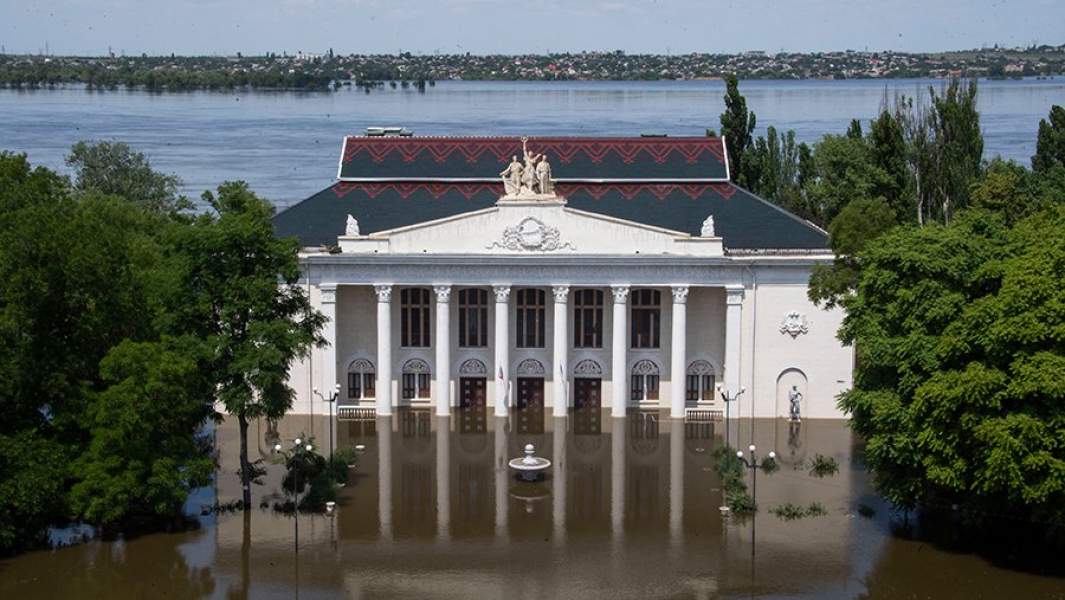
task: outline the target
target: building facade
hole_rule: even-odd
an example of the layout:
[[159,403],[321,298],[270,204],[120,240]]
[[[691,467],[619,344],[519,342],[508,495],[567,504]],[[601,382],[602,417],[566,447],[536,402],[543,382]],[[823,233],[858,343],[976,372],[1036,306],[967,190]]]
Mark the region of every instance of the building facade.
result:
[[730,183],[724,143],[718,138],[450,138],[346,137],[335,184],[276,216],[278,235],[299,237],[304,280],[314,306],[327,315],[326,344],[292,367],[290,382],[297,394],[294,413],[326,413],[323,396],[337,389],[339,406],[373,408],[380,417],[405,406],[431,406],[440,416],[462,407],[505,415],[516,407],[542,408],[560,417],[573,408],[600,407],[619,417],[633,408],[659,409],[678,419],[692,410],[725,411],[723,396],[738,397],[728,408],[735,417],[841,418],[835,397],[850,386],[854,353],[835,338],[843,313],[816,308],[806,297],[811,268],[832,261],[825,232]]

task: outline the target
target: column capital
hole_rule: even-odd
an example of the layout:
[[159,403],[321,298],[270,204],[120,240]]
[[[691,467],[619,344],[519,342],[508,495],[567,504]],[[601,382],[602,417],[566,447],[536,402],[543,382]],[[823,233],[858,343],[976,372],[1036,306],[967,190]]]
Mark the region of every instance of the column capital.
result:
[[737,285],[730,285],[725,286],[726,298],[726,303],[729,305],[738,305],[742,303],[745,293],[743,286]]
[[507,285],[493,285],[493,290],[497,303],[508,303],[511,291],[511,286]]
[[336,301],[337,284],[333,281],[328,283],[320,283],[319,288],[321,295],[321,304],[334,304]]
[[689,286],[685,285],[675,285],[671,287],[674,304],[685,304],[689,291]]
[[555,303],[563,304],[567,302],[570,289],[570,286],[566,285],[556,285],[552,287]]
[[630,291],[630,285],[612,285],[611,288],[615,305],[616,304],[625,304]]
[[452,288],[452,286],[448,284],[449,285],[434,285],[434,290],[438,303],[448,303],[450,299]]
[[393,286],[390,284],[375,284],[374,287],[378,302],[387,303],[391,301]]

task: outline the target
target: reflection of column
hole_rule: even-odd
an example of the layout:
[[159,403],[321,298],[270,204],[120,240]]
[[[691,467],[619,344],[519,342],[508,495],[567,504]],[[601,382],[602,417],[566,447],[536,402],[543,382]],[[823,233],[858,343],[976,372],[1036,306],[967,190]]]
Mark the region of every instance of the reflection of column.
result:
[[553,339],[553,364],[550,368],[554,370],[553,381],[553,416],[566,416],[569,407],[568,392],[565,378],[568,371],[568,327],[567,323],[569,286],[553,286],[554,302]]
[[671,363],[671,418],[684,418],[685,407],[686,377],[686,300],[689,290],[688,286],[673,286],[672,291],[673,300],[672,309]]
[[564,415],[555,418],[553,429],[553,448],[552,452],[553,464],[552,480],[553,484],[553,509],[552,516],[554,531],[554,540],[557,545],[564,543],[566,531],[567,474],[566,470],[567,434],[567,420]]
[[392,344],[391,307],[392,285],[376,285],[375,288],[378,300],[377,309],[377,371],[378,377],[376,385],[376,409],[378,416],[392,415]]
[[495,464],[495,532],[497,538],[505,539],[507,535],[508,519],[508,509],[509,497],[508,493],[509,471],[507,453],[507,419],[504,417],[495,419],[494,425],[495,429],[494,434],[495,447],[494,452]]
[[[321,375],[322,379],[317,387],[321,390],[321,394],[327,398],[333,393],[337,380],[336,370],[337,356],[336,296],[337,288],[337,283],[321,283],[319,287],[321,296],[321,312],[325,318],[325,322],[322,332],[325,343],[324,351],[325,357]],[[316,395],[312,395],[311,402],[316,402]]]
[[392,428],[392,417],[379,417],[377,421],[378,449],[379,511],[381,534],[382,538],[386,540],[392,539]]
[[612,448],[611,459],[612,472],[611,477],[611,511],[612,529],[615,539],[620,539],[623,535],[623,531],[625,508],[625,468],[626,432],[627,420],[613,420],[611,427]]
[[450,524],[450,417],[439,417],[436,422],[436,461],[437,531],[438,539],[442,541],[450,538],[449,528]]
[[626,362],[626,356],[628,332],[627,324],[628,320],[627,299],[629,292],[629,286],[613,286],[612,365],[611,375],[612,403],[612,417],[626,417],[627,401],[627,384],[628,378]]
[[496,300],[495,309],[495,385],[496,389],[494,414],[498,417],[505,417],[508,413],[509,355],[509,327],[508,323],[510,286],[493,286]]
[[450,415],[450,348],[449,301],[452,287],[445,285],[434,286],[437,301],[436,308],[436,335],[435,339],[436,349],[436,415]]
[[[731,398],[740,392],[740,360],[741,312],[744,293],[743,287],[738,285],[726,286],[726,300],[724,378],[725,388]],[[734,402],[735,406],[731,406],[731,417],[737,420],[740,416],[739,402]]]
[[684,420],[672,420],[670,427],[670,499],[669,503],[670,511],[670,534],[671,542],[675,545],[679,544],[682,540],[684,484]]

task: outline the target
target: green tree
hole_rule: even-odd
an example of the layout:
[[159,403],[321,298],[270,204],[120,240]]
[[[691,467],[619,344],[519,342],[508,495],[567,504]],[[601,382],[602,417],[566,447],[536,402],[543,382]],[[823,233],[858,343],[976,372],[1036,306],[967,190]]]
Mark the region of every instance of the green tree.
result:
[[852,199],[876,197],[877,191],[888,185],[888,175],[873,162],[869,148],[864,139],[837,135],[825,135],[814,147],[812,157],[812,172],[805,175],[805,192],[810,220],[823,227],[830,223]]
[[860,140],[864,137],[861,122],[857,119],[852,119],[849,124],[846,132],[846,136],[851,139]]
[[745,154],[752,145],[752,138],[756,125],[756,114],[752,111],[748,111],[745,97],[738,91],[738,80],[734,73],[726,77],[725,111],[720,115],[721,133],[725,140],[727,150],[730,161],[731,179],[741,185],[751,186],[745,175]]
[[1036,153],[1032,158],[1032,169],[1039,173],[1045,173],[1055,166],[1065,167],[1065,108],[1059,105],[1053,105],[1049,114],[1049,120],[1041,119],[1038,130]]
[[903,126],[895,114],[887,110],[882,110],[879,116],[871,123],[867,141],[872,163],[887,175],[873,193],[883,198],[901,220],[915,220],[915,204],[912,198],[911,174],[907,162],[907,149]]
[[856,288],[861,272],[860,255],[868,244],[898,224],[897,215],[882,197],[870,198],[859,198],[845,205],[829,226],[829,244],[836,258],[831,265],[818,265],[813,268],[807,294],[812,302],[829,308],[839,305]]
[[980,127],[979,114],[976,107],[977,85],[975,79],[964,86],[956,79],[951,81],[939,96],[929,87],[932,103],[932,128],[935,138],[935,161],[937,173],[936,178],[940,215],[944,222],[948,222],[956,211],[969,205],[969,186],[980,176],[984,144]]
[[119,142],[95,142],[80,141],[73,145],[65,163],[75,170],[74,186],[79,192],[91,192],[122,197],[152,212],[166,213],[187,208],[191,205],[178,192],[181,182],[176,176],[158,172],[152,169],[149,161],[142,153],[133,151],[127,144]]
[[182,333],[194,333],[209,344],[213,397],[238,419],[240,436],[240,472],[245,510],[251,506],[250,487],[257,475],[257,468],[248,459],[247,440],[249,420],[261,417],[280,418],[291,407],[293,392],[286,383],[290,362],[307,354],[313,345],[324,342],[319,333],[325,318],[311,307],[307,295],[299,285],[298,243],[293,239],[277,239],[271,219],[273,207],[252,193],[244,182],[227,182],[218,188],[217,195],[207,192],[202,198],[215,212],[197,217],[188,227],[178,228],[170,242],[174,276],[169,300],[167,330]]
[[1059,204],[1021,220],[1011,229],[1002,215],[983,210],[961,211],[948,226],[902,227],[880,237],[861,253],[862,267],[856,294],[843,300],[846,316],[840,334],[842,341],[855,345],[858,356],[854,388],[841,396],[840,406],[852,416],[852,426],[867,441],[865,456],[879,491],[895,504],[909,509],[923,503],[945,502],[1043,523],[1065,524],[1065,335],[1065,290],[1060,281],[1065,268],[1065,206]]
[[112,525],[138,520],[171,519],[179,515],[191,489],[209,484],[214,468],[210,440],[202,436],[205,424],[215,414],[210,402],[209,354],[203,341],[188,336],[183,338],[166,338],[159,342],[140,342],[124,341],[114,348],[101,363],[102,376],[111,384],[91,405],[87,412],[92,437],[87,449],[74,464],[79,481],[71,489],[71,505],[75,512],[93,523]]

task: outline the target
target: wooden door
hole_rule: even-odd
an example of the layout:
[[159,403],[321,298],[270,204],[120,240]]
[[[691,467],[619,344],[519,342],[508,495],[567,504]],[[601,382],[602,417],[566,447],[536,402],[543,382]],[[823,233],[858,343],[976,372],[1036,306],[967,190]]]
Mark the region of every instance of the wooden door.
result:
[[601,379],[595,378],[576,378],[574,381],[574,409],[593,409],[597,410],[601,408]]
[[517,378],[517,432],[530,434],[543,433],[544,429],[544,378]]
[[460,431],[464,433],[478,433],[486,431],[487,412],[486,407],[486,379],[482,377],[462,377],[459,384],[460,392],[459,412],[460,416]]

